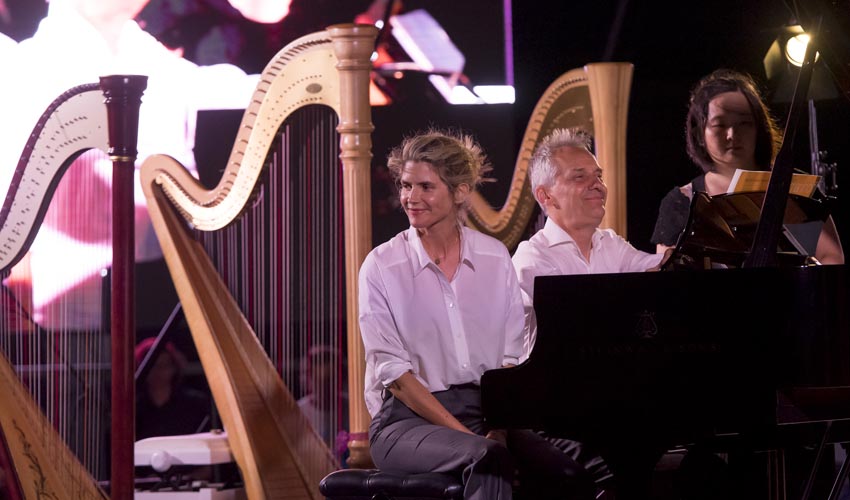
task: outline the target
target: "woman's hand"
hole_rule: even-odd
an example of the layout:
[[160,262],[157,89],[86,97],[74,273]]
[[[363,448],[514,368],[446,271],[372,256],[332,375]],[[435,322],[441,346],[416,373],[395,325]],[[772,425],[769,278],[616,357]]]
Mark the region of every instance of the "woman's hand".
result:
[[484,436],[488,439],[492,439],[500,443],[504,446],[507,446],[507,431],[503,429],[495,429],[490,431]]
[[454,417],[419,381],[411,372],[407,372],[389,385],[390,392],[410,409],[432,424],[440,425],[470,434],[475,434]]

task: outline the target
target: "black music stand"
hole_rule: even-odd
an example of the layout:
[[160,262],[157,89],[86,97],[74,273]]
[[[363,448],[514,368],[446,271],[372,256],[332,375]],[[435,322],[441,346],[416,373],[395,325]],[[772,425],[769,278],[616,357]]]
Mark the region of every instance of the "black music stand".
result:
[[[741,267],[751,248],[758,224],[765,192],[745,192],[710,196],[699,191],[693,196],[688,222],[673,254],[663,266],[663,270],[678,269],[706,269],[714,267]],[[784,218],[784,230],[777,249],[777,255],[780,265],[798,266],[813,263],[814,249],[822,226],[829,214],[825,204],[815,199],[789,193]]]

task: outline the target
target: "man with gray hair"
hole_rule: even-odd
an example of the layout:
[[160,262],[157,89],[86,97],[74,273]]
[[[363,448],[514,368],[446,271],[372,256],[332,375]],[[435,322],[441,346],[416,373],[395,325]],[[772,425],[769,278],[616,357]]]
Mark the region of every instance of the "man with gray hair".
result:
[[[602,170],[591,150],[591,137],[583,129],[557,129],[544,138],[532,156],[529,171],[532,192],[547,218],[544,227],[527,240],[520,243],[512,259],[520,283],[525,312],[524,359],[530,354],[536,339],[536,320],[533,307],[534,278],[542,275],[596,274],[658,270],[665,254],[652,254],[638,250],[612,230],[598,228],[605,213],[607,189],[602,177]],[[579,442],[544,436],[562,451],[585,467],[598,484],[603,484],[612,477],[601,457]]]
[[542,140],[530,160],[529,174],[532,192],[547,218],[544,227],[527,240],[520,243],[512,258],[521,286],[526,318],[525,356],[531,352],[536,338],[536,321],[533,308],[534,278],[541,275],[596,274],[658,270],[665,255],[644,252],[637,249],[612,230],[598,228],[606,211],[607,189],[602,177],[602,170],[591,150],[591,136],[580,128],[555,130]]

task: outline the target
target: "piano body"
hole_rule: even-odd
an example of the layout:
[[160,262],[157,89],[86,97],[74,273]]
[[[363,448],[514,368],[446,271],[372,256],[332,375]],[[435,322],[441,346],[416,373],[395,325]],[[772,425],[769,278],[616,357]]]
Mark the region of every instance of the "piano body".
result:
[[802,432],[804,438],[826,428],[823,423],[850,418],[850,314],[848,310],[848,268],[843,265],[788,268],[765,268],[537,277],[535,284],[535,307],[538,323],[537,343],[528,360],[517,367],[486,372],[482,378],[482,405],[489,424],[498,428],[531,428],[594,445],[634,493],[648,478],[656,461],[666,449],[691,444],[748,446],[758,450],[780,449],[783,437]]
[[[781,450],[804,443],[817,449],[819,458],[826,442],[850,442],[850,307],[847,265],[802,265],[783,244],[783,225],[800,205],[788,195],[797,123],[805,106],[814,53],[810,48],[800,76],[786,125],[783,145],[773,167],[770,183],[744,241],[716,241],[710,232],[730,221],[710,200],[695,198],[691,208],[691,221],[672,258],[672,272],[537,277],[534,304],[538,323],[537,344],[527,361],[515,368],[492,370],[482,376],[482,406],[489,425],[503,428],[529,428],[593,444],[609,462],[623,498],[646,498],[654,462],[673,445],[703,444],[766,451],[782,457]],[[813,41],[845,97],[850,97],[850,53],[846,39],[848,16],[817,0],[802,2],[798,18],[809,32],[820,28]],[[776,467],[778,485],[768,493],[785,499],[782,467]],[[723,261],[723,270],[699,264]],[[847,475],[846,461],[835,484]],[[813,474],[802,496],[809,496]]]

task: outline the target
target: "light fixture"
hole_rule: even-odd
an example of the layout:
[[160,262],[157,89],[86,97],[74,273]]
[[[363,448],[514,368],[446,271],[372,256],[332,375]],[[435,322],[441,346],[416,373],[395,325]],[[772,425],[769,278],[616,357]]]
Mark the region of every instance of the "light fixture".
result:
[[[806,49],[811,38],[809,34],[804,32],[803,28],[799,25],[788,26],[786,32],[789,36],[785,42],[784,55],[789,62],[795,66],[801,67],[805,56]],[[819,55],[816,52],[815,59],[816,61]]]
[[379,65],[384,72],[395,71],[414,71],[426,74],[430,83],[449,104],[494,104],[513,103],[515,99],[514,87],[510,85],[469,86],[468,78],[464,75],[465,57],[454,43],[440,24],[424,9],[417,9],[406,13],[392,16],[389,21],[393,36],[410,58],[412,62],[392,62]]
[[[803,62],[810,37],[799,24],[794,23],[778,28],[776,37],[767,52],[763,60],[765,72],[771,91],[771,101],[775,103],[790,102],[799,72]],[[818,63],[814,68],[810,89],[809,97],[816,99],[829,99],[837,97],[837,92]],[[820,57],[816,52],[814,62],[819,63]]]
[[806,48],[810,40],[810,35],[803,33],[789,38],[785,46],[785,55],[789,62],[798,67],[802,66],[805,55]]

